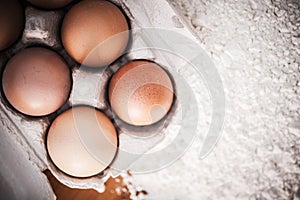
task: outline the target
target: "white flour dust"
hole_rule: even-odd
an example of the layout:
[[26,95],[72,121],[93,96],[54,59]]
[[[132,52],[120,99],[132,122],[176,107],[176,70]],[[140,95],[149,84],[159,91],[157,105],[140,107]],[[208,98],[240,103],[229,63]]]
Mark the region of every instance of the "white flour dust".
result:
[[171,166],[155,173],[135,175],[131,178],[138,190],[142,188],[149,194],[134,198],[141,199],[170,200],[181,199],[300,199],[300,71],[300,0],[226,0],[173,0],[172,4],[181,12],[194,28],[198,35],[205,51],[209,54],[218,69],[224,85],[226,97],[226,115],[222,137],[211,154],[203,160],[198,159],[200,144],[196,141],[186,154]]

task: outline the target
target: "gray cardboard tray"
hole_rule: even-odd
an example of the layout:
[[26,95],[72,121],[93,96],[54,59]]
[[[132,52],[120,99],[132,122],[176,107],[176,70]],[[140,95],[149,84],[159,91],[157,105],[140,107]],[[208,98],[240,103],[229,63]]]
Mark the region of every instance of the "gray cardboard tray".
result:
[[[184,22],[167,0],[114,0],[113,2],[119,5],[127,15],[131,25],[132,45],[126,55],[107,69],[96,73],[82,71],[73,60],[69,58],[59,42],[59,27],[64,14],[62,10],[51,11],[39,10],[30,6],[26,6],[26,26],[20,41],[5,52],[0,54],[0,64],[2,69],[9,58],[21,49],[33,45],[45,45],[55,50],[63,56],[72,69],[73,87],[68,103],[54,115],[40,118],[32,118],[24,116],[13,110],[2,97],[0,102],[1,132],[1,145],[0,158],[7,160],[7,165],[1,165],[1,175],[6,177],[5,182],[10,182],[13,189],[17,185],[24,185],[24,190],[33,191],[30,185],[34,181],[37,188],[52,198],[53,194],[45,176],[42,172],[48,168],[61,183],[73,188],[92,188],[101,192],[104,188],[105,181],[111,176],[115,176],[128,170],[139,172],[155,170],[157,166],[147,169],[147,157],[148,153],[158,152],[160,147],[172,142],[181,128],[182,115],[189,114],[191,123],[188,125],[192,130],[198,127],[197,117],[192,114],[197,102],[191,102],[188,108],[183,112],[181,101],[187,101],[183,97],[186,93],[186,85],[181,85],[179,79],[185,79],[190,86],[192,92],[200,94],[202,82],[197,78],[194,68],[187,66],[187,61],[176,54],[178,48],[183,49],[187,47],[185,41],[177,41],[170,43],[166,34],[173,32],[198,43],[197,37],[191,31],[188,24]],[[119,136],[119,151],[115,160],[110,167],[101,174],[88,178],[76,178],[66,175],[56,168],[48,157],[45,145],[47,130],[53,118],[59,113],[73,105],[82,104],[88,104],[106,112],[108,116],[113,117],[106,104],[105,93],[106,84],[113,72],[117,70],[120,65],[132,59],[146,59],[155,61],[165,68],[174,77],[176,100],[172,109],[165,121],[151,128],[139,129],[127,127],[121,123],[117,124]],[[150,48],[155,46],[159,48],[165,48],[173,53]],[[11,170],[2,170],[9,165],[15,165]],[[21,190],[16,192],[17,197],[23,194]],[[161,162],[161,158],[157,157],[157,163]],[[23,177],[19,175],[21,171],[25,173]]]

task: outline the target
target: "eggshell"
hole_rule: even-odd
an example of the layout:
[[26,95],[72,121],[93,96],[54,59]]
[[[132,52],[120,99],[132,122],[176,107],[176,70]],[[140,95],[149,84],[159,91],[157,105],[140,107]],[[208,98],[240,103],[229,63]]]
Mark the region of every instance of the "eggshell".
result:
[[5,49],[14,43],[18,38],[21,34],[24,28],[25,21],[24,20],[24,11],[21,5],[18,0],[1,0],[0,3],[0,25],[1,29],[0,34],[0,51]]
[[75,107],[66,111],[57,117],[52,124],[49,130],[47,138],[47,144],[48,152],[52,160],[57,167],[64,172],[72,176],[79,177],[87,177],[95,175],[107,168],[114,158],[117,151],[118,140],[116,131],[111,121],[101,112],[93,108],[81,106],[82,107]]
[[3,73],[2,82],[4,94],[12,106],[19,111],[25,114],[33,116],[41,116],[49,114],[60,108],[68,98],[71,87],[71,76],[69,68],[62,58],[54,52],[44,48],[34,47],[32,48],[24,49],[11,58],[7,64]]
[[139,126],[150,125],[162,119],[167,113],[172,105],[174,93],[173,92],[173,88],[171,80],[168,74],[161,67],[154,63],[146,61],[132,61],[119,69],[113,76],[110,82],[109,89],[109,99],[112,109],[119,117],[121,119],[129,124]]
[[98,67],[107,65],[111,63],[119,57],[125,49],[127,45],[129,36],[128,29],[128,25],[125,17],[118,7],[108,1],[100,0],[90,0],[88,1],[82,1],[72,7],[64,18],[61,32],[62,42],[64,47],[71,57],[72,57],[78,62],[87,66],[94,67]]
[[48,9],[55,9],[63,7],[67,5],[73,1],[74,0],[29,0],[27,1],[34,5],[41,8]]

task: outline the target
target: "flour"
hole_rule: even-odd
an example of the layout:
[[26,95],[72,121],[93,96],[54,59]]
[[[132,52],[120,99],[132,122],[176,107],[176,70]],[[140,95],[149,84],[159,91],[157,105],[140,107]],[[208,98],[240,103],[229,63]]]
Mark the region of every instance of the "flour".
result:
[[138,199],[168,199],[263,199],[300,199],[300,100],[300,4],[298,0],[243,0],[239,1],[233,0],[175,0],[171,2],[181,13],[195,30],[204,49],[211,58],[218,70],[224,85],[226,97],[226,115],[222,137],[211,154],[203,160],[199,160],[200,140],[195,142],[186,154],[171,166],[155,173],[136,175],[126,178],[128,182],[134,182],[135,189],[141,187],[149,193],[143,197],[134,197]]

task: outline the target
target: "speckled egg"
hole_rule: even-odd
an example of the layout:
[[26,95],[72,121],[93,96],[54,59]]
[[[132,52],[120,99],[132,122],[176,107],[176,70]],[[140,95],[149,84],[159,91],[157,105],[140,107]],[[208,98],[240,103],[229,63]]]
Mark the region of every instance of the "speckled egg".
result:
[[173,100],[174,94],[172,82],[167,72],[155,63],[147,61],[132,61],[119,69],[113,76],[109,85],[109,101],[113,110],[119,118],[129,124],[139,126],[149,125],[159,121],[167,114],[171,107]]

